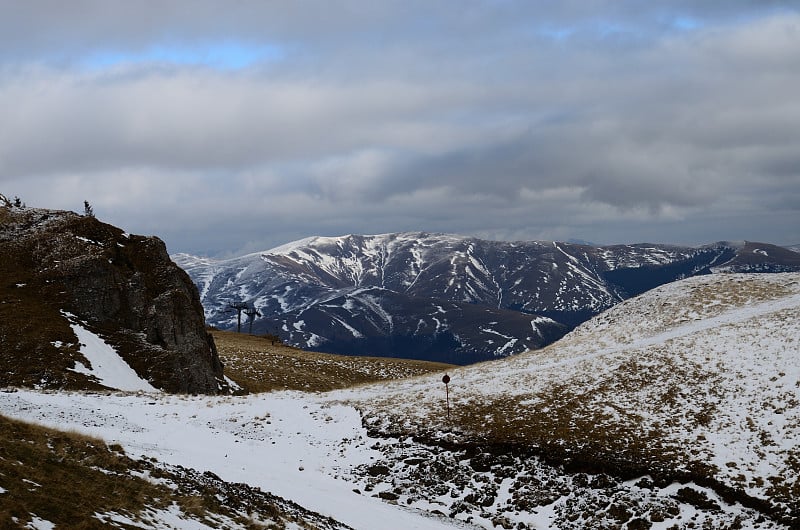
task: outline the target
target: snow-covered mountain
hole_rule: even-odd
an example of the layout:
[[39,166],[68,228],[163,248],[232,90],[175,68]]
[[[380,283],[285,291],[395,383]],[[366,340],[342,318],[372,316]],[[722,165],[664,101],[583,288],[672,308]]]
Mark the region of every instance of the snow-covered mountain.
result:
[[[172,258],[187,271],[198,286],[208,322],[225,330],[237,327],[237,315],[230,306],[241,302],[261,313],[252,320],[252,332],[278,334],[285,342],[305,348],[338,353],[397,356],[464,364],[508,355],[550,344],[575,325],[633,295],[680,278],[717,271],[759,271],[770,272],[800,270],[800,254],[768,244],[723,242],[698,248],[646,244],[599,247],[555,242],[498,242],[460,236],[414,232],[368,236],[312,237],[263,252],[227,260],[214,260],[179,254]],[[250,327],[246,316],[241,314],[245,331]]]

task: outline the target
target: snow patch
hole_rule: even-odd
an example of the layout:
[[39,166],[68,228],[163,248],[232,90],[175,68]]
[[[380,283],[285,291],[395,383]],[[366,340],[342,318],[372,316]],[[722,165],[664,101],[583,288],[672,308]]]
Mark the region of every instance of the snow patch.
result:
[[96,245],[101,246],[101,243],[81,236],[74,236],[79,240],[87,243]]
[[55,529],[55,525],[51,522],[47,520],[41,518],[31,513],[31,520],[24,528],[34,530],[50,530]]
[[92,368],[90,369],[77,360],[73,371],[95,377],[99,383],[107,387],[125,391],[135,391],[158,392],[158,390],[143,379],[122,359],[117,352],[100,337],[76,323],[70,323],[71,328],[77,337],[80,344],[80,352],[90,363]]
[[231,390],[236,391],[242,390],[242,389],[237,383],[232,380],[227,376],[224,376],[224,380],[228,385]]

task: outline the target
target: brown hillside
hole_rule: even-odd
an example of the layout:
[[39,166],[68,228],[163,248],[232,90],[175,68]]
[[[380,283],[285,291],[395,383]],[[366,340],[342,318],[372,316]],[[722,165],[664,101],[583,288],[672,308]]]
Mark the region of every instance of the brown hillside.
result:
[[249,392],[261,392],[278,390],[326,391],[367,383],[393,379],[399,379],[453,368],[448,364],[380,357],[354,357],[306,351],[284,345],[267,337],[216,330],[212,332],[227,375]]

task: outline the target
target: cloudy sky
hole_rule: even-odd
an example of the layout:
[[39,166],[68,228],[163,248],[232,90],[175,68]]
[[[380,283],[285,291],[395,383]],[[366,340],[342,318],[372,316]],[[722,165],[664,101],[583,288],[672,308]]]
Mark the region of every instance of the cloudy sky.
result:
[[99,218],[136,233],[160,235],[171,251],[223,257],[261,250],[307,236],[423,230],[509,240],[585,240],[599,243],[658,242],[693,244],[744,239],[784,244],[800,244],[800,2],[756,0],[338,0],[130,2],[126,0],[0,0],[0,194],[20,197],[27,205],[80,211],[88,199]]

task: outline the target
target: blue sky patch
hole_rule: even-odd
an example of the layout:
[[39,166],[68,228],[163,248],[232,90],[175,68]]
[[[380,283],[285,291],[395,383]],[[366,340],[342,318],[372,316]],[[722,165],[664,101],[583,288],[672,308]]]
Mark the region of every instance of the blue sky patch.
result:
[[233,70],[246,68],[260,63],[277,61],[283,58],[283,52],[280,46],[263,44],[253,45],[228,41],[227,42],[199,43],[191,45],[183,44],[158,44],[143,50],[106,50],[95,52],[81,61],[90,68],[104,68],[122,64],[164,63],[178,65],[200,65],[223,70]]

